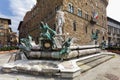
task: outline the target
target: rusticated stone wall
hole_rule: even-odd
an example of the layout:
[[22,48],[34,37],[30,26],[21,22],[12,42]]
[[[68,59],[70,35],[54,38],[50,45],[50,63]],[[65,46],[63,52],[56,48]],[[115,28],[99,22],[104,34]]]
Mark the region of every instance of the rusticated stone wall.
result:
[[[65,20],[66,22],[64,26],[64,30],[65,34],[69,34],[68,33],[74,38],[77,38],[76,42],[79,44],[83,45],[86,44],[91,44],[91,41],[92,31],[95,32],[97,30],[101,31],[100,32],[98,36],[99,36],[98,41],[98,43],[101,43],[103,39],[104,38],[107,42],[107,27],[106,23],[107,25],[106,13],[106,9],[107,5],[105,5],[105,3],[103,1],[99,0],[95,1],[91,0],[87,1],[89,0],[83,0],[79,1],[75,0],[64,0],[63,5],[63,9],[65,13]],[[91,24],[90,21],[94,11],[96,11],[98,14],[97,23],[95,24]],[[73,8],[74,6],[74,11],[73,13],[69,12],[68,6],[70,5],[68,4],[72,4]],[[82,16],[78,16],[78,9],[81,9],[82,13]],[[74,30],[74,20],[76,23],[76,30]],[[88,18],[86,20],[85,14],[86,16],[86,12],[88,14]]]
[[[71,36],[76,40],[74,41],[78,44],[84,45],[85,44],[91,44],[91,38],[92,32],[96,32],[94,31],[99,30],[100,32],[98,40],[99,44],[100,43],[102,42],[103,38],[107,41],[107,23],[106,12],[106,8],[108,4],[108,0],[37,0],[37,4],[25,15],[24,20],[21,27],[23,31],[20,33],[24,32],[24,33],[32,35],[35,41],[38,42],[38,40],[40,32],[39,25],[41,21],[47,22],[54,30],[55,28],[55,21],[56,11],[59,6],[62,6],[62,10],[64,11],[65,15],[65,23],[63,27],[63,30],[64,34],[70,34],[67,36]],[[98,18],[96,20],[96,24],[92,24],[90,23],[91,19],[93,16],[93,12],[97,12],[98,16]],[[74,9],[74,12],[69,12],[69,4],[71,4]],[[82,16],[78,16],[78,10],[79,8],[82,12]]]

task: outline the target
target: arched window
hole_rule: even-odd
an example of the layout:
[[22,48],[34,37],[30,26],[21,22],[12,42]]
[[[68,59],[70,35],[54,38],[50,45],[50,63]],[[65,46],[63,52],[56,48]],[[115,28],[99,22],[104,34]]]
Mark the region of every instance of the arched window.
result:
[[78,16],[80,16],[81,18],[82,14],[82,10],[80,9],[78,9]]
[[60,10],[61,6],[59,5],[58,4],[55,8],[55,12],[59,10]]
[[72,4],[70,2],[68,5],[68,11],[72,13],[74,13],[74,8]]

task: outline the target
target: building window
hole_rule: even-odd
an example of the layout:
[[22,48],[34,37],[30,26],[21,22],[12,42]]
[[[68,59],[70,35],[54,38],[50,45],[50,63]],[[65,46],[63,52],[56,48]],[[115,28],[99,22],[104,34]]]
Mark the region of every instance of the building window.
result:
[[76,31],[76,21],[73,21],[73,31]]
[[74,8],[72,4],[70,4],[72,3],[68,4],[68,11],[72,13],[74,13]]
[[111,32],[111,28],[112,27],[108,26],[108,31],[109,35]]
[[88,20],[88,13],[86,11],[85,15],[85,19]]
[[55,12],[59,10],[60,10],[60,6],[58,4],[55,8]]
[[104,15],[102,15],[102,20],[104,20]]
[[4,23],[3,19],[2,21],[1,19],[1,23]]
[[87,27],[85,27],[85,31],[87,35],[88,32]]
[[4,26],[2,25],[0,25],[0,29],[4,29]]
[[82,17],[82,10],[80,9],[78,9],[78,16]]
[[105,37],[103,35],[102,40],[105,40]]
[[2,32],[0,32],[0,36],[4,36],[4,33]]

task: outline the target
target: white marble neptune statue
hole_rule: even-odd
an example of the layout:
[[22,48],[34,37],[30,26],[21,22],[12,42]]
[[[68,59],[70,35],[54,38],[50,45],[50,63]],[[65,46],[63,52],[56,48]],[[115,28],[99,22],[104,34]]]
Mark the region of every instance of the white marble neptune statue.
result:
[[63,33],[63,26],[65,22],[64,16],[64,12],[60,9],[57,11],[56,18],[56,30],[57,34],[62,35]]

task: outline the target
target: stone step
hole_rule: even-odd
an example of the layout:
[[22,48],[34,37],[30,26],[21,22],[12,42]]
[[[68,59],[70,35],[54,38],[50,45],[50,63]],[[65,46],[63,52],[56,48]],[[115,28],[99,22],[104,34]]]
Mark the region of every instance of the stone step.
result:
[[101,58],[105,56],[106,55],[100,55],[98,56],[97,56],[85,59],[86,60],[78,61],[77,64],[79,66],[81,66],[88,63],[96,60]]
[[[101,57],[101,54],[99,58],[97,55],[98,59],[95,58],[86,60],[84,61],[86,62],[82,61],[81,63],[81,60],[78,64],[78,65],[81,69],[81,71],[82,73],[87,71],[91,69],[104,62],[114,57],[110,55],[102,55]],[[80,64],[79,65],[79,63],[80,63]]]

